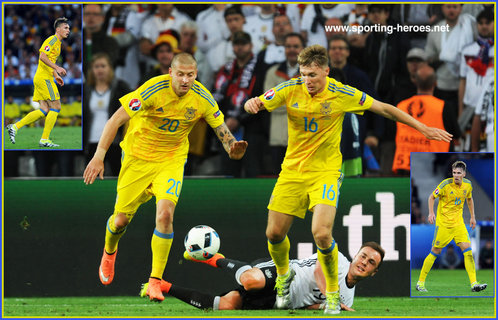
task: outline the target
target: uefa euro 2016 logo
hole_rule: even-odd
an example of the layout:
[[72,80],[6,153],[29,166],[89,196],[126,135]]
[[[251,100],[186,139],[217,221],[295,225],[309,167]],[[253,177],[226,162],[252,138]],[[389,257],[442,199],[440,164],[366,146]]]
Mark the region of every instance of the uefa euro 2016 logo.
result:
[[140,100],[139,100],[135,98],[136,99],[132,99],[129,103],[129,106],[130,110],[134,111],[138,111],[141,107],[141,103]]
[[265,100],[269,100],[268,101],[273,99],[275,95],[275,91],[272,89],[271,89],[267,91],[264,95]]

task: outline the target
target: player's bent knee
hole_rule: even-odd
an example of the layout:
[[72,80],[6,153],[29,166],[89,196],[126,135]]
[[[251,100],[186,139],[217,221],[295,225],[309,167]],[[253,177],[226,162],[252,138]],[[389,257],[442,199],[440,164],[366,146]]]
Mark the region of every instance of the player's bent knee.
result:
[[127,216],[123,213],[117,213],[114,218],[114,224],[117,229],[121,229],[126,227],[129,223],[130,222]]
[[156,219],[156,225],[164,226],[168,226],[173,224],[173,213],[168,210],[160,210],[157,212]]
[[265,278],[262,271],[258,268],[253,268],[244,272],[240,277],[240,281],[246,291],[257,290],[264,288],[265,284]]
[[313,236],[316,244],[321,248],[325,248],[329,247],[332,242],[332,238],[330,230],[328,230],[324,228],[319,228],[321,229],[313,230]]

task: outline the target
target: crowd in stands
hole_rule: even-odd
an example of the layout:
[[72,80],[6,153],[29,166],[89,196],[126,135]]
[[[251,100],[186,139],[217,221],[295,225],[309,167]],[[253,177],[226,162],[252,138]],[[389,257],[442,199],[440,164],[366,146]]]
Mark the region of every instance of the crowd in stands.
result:
[[[485,92],[494,76],[494,4],[263,4],[259,5],[197,4],[187,5],[159,4],[106,4],[86,3],[82,9],[82,42],[76,35],[67,42],[63,55],[64,65],[79,65],[78,57],[82,56],[85,92],[84,103],[90,103],[83,114],[85,128],[98,136],[110,111],[119,107],[112,94],[105,98],[102,117],[91,116],[98,109],[90,104],[99,94],[115,89],[119,80],[121,89],[133,90],[151,77],[167,73],[173,56],[180,51],[194,54],[198,64],[198,80],[211,91],[225,116],[226,123],[236,137],[248,141],[249,147],[243,161],[229,161],[222,156],[211,132],[202,122],[191,133],[191,146],[186,174],[210,174],[243,177],[276,176],[279,172],[279,165],[285,153],[286,133],[285,108],[280,108],[272,114],[262,112],[250,117],[243,110],[244,102],[283,81],[300,75],[296,58],[301,49],[314,43],[328,48],[331,70],[330,76],[367,93],[378,100],[398,106],[422,121],[426,118],[442,120],[430,123],[441,126],[454,135],[451,145],[427,147],[427,143],[403,145],[403,150],[397,149],[398,134],[403,134],[406,140],[416,140],[414,134],[389,121],[368,112],[363,116],[349,115],[345,117],[342,149],[347,165],[344,169],[350,176],[409,174],[409,164],[400,164],[410,151],[469,151],[473,149],[492,151],[488,134],[493,123],[494,103]],[[57,5],[43,14],[34,9],[32,15],[21,19],[17,10],[7,8],[5,16],[7,43],[5,50],[5,74],[10,76],[16,72],[29,78],[37,64],[37,52],[40,42],[54,31],[48,23],[54,10],[62,10],[71,22],[74,36],[79,25],[72,11],[73,5]],[[99,91],[88,79],[95,61],[99,58],[109,62],[113,77],[103,91]],[[413,26],[449,26],[449,31],[412,32],[398,31],[389,32],[387,27],[399,24]],[[353,32],[353,27],[375,25],[387,28]],[[364,155],[369,152],[374,155],[367,162]],[[428,98],[405,101],[418,95]]]

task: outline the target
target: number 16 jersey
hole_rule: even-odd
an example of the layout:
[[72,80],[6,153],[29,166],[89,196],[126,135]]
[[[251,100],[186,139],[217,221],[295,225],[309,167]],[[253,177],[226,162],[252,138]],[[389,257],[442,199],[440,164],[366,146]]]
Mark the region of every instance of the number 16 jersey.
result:
[[344,112],[350,112],[360,114],[371,107],[373,100],[370,96],[352,87],[343,84],[327,76],[327,82],[323,91],[311,97],[301,77],[281,83],[259,97],[266,109],[271,112],[278,107],[285,105],[288,113],[288,132],[289,136],[287,152],[281,168],[298,172],[319,171],[329,171],[340,170],[342,163],[342,155],[340,151],[340,145]]

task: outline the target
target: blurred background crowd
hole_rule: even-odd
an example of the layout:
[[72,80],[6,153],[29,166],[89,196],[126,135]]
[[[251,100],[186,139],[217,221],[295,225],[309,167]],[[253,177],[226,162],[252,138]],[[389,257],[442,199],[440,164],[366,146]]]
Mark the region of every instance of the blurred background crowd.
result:
[[[494,151],[494,4],[284,4],[238,5],[216,4],[87,4],[83,5],[5,5],[5,38],[4,72],[6,87],[4,101],[6,123],[12,123],[33,107],[29,95],[33,93],[29,85],[38,64],[38,49],[44,39],[54,33],[51,21],[62,15],[71,21],[71,37],[64,42],[60,64],[69,71],[64,81],[73,80],[61,93],[68,115],[58,120],[58,125],[83,125],[83,151],[53,151],[40,160],[40,151],[6,151],[5,176],[80,176],[93,153],[106,121],[119,106],[118,98],[155,76],[168,73],[172,57],[179,52],[190,52],[198,62],[198,80],[211,91],[225,116],[226,123],[235,136],[250,143],[243,161],[229,161],[205,122],[199,122],[190,135],[190,149],[185,175],[221,175],[239,177],[276,176],[279,172],[287,142],[286,108],[251,116],[243,112],[244,101],[298,75],[297,55],[306,45],[319,44],[328,49],[332,77],[365,92],[375,98],[399,107],[420,119],[431,119],[454,135],[453,142],[435,151]],[[341,148],[344,158],[344,172],[351,177],[407,175],[410,169],[401,163],[403,150],[397,150],[397,139],[411,139],[410,133],[398,129],[395,123],[368,112],[363,116],[349,114],[345,117]],[[449,32],[380,32],[355,33],[342,27],[373,25],[449,26]],[[106,174],[115,176],[119,173],[121,132],[107,155]],[[416,95],[435,96],[438,100],[417,99]],[[82,92],[71,87],[84,81]]]

